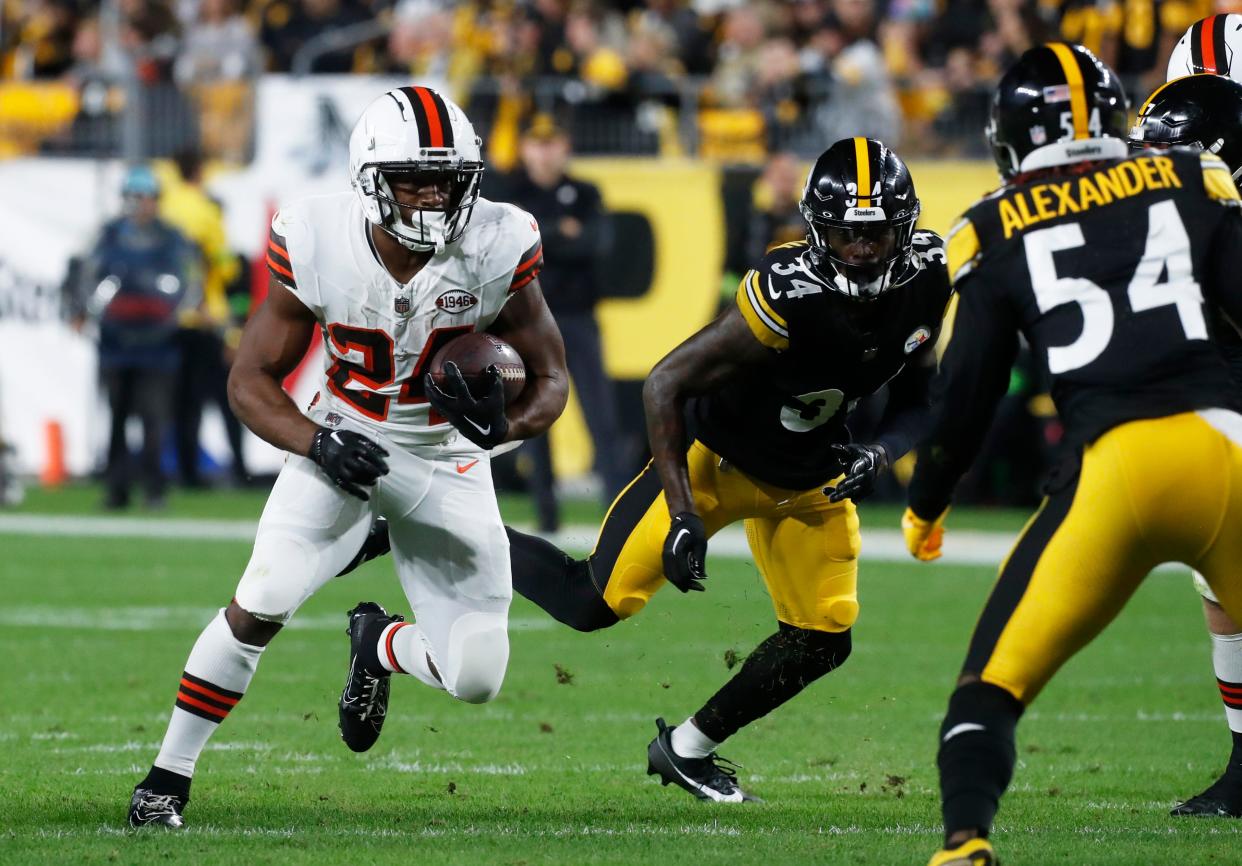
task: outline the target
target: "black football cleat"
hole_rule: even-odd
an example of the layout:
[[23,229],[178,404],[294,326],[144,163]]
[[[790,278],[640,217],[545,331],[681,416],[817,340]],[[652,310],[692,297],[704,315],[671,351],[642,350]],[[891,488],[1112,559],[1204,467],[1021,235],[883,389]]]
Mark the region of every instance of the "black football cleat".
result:
[[375,635],[390,623],[404,621],[402,616],[389,616],[381,606],[373,602],[361,602],[349,612],[350,662],[348,677],[339,701],[339,726],[342,739],[351,750],[358,753],[368,751],[378,739],[386,716],[390,687],[390,673],[385,671],[377,675],[368,670],[359,658],[365,634]]
[[1204,792],[1178,805],[1169,813],[1173,816],[1210,817],[1226,817],[1237,818],[1242,817],[1242,782],[1226,773]]
[[737,784],[735,765],[713,752],[704,758],[686,758],[675,753],[672,744],[672,728],[668,727],[663,718],[657,718],[656,722],[658,733],[648,746],[648,775],[659,775],[662,785],[674,784],[688,791],[698,799],[732,803],[751,802],[761,802],[758,798],[746,793]]
[[128,824],[134,828],[150,826],[158,826],[171,830],[183,830],[184,824],[182,813],[188,801],[188,797],[167,793],[159,793],[148,788],[136,787],[132,796],[128,814]]

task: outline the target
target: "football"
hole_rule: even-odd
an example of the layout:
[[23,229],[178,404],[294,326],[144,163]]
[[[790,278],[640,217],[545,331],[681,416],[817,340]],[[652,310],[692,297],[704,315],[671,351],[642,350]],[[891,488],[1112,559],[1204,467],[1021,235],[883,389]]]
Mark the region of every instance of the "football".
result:
[[496,366],[502,378],[506,404],[516,399],[523,389],[526,381],[526,371],[522,359],[514,348],[499,338],[487,333],[467,333],[452,340],[438,351],[433,358],[430,369],[432,380],[443,389],[445,385],[445,365],[450,361],[457,365],[471,392],[476,397],[482,397],[487,368],[492,365]]

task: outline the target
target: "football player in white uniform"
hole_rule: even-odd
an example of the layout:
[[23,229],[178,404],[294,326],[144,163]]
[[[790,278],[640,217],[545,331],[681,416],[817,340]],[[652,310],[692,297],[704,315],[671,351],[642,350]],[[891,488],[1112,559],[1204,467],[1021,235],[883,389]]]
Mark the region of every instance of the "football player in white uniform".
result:
[[[237,416],[262,438],[290,453],[260,519],[253,554],[230,604],[209,623],[190,652],[162,748],[131,800],[129,824],[180,827],[197,758],[211,735],[245,693],[266,645],[306,599],[354,558],[377,516],[387,517],[396,571],[417,620],[415,625],[366,602],[350,612],[350,673],[341,703],[341,736],[357,752],[374,743],[386,712],[390,672],[407,673],[468,703],[491,701],[501,687],[508,659],[507,616],[512,590],[507,540],[492,487],[488,449],[544,432],[563,410],[568,395],[563,343],[536,280],[542,259],[538,225],[525,211],[480,198],[481,143],[460,107],[428,87],[401,87],[383,95],[365,109],[350,138],[352,191],[302,200],[274,216],[268,250],[269,295],[246,329],[228,385]],[[457,335],[486,329],[514,346],[528,368],[526,389],[507,407],[496,369],[484,397],[475,400],[452,368],[443,392],[425,374],[438,348]],[[323,333],[325,369],[319,393],[304,414],[280,386],[304,355],[317,328]]]
[[[1242,628],[1226,613],[1202,576],[1195,572],[1193,581],[1202,598],[1206,624],[1211,637],[1213,666],[1233,742],[1231,755],[1223,775],[1203,792],[1176,806],[1171,813],[1176,816],[1219,816],[1242,817]],[[1242,163],[1232,151],[1240,137],[1237,112],[1228,110],[1237,97],[1197,83],[1182,83],[1170,91],[1165,85],[1157,89],[1143,106],[1134,133],[1136,144],[1150,145],[1154,126],[1156,136],[1211,151],[1225,160],[1237,181],[1242,174]],[[1216,14],[1194,23],[1173,48],[1167,70],[1167,82],[1207,73],[1222,76],[1242,84],[1242,14]],[[1236,381],[1242,384],[1242,341],[1228,324],[1223,326],[1218,341]],[[1198,113],[1189,99],[1200,102]]]

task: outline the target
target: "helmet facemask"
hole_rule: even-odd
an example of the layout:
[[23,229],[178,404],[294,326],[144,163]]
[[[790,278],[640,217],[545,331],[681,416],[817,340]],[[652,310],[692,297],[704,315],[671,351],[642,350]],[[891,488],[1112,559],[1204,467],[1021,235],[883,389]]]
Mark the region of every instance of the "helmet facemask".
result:
[[912,248],[912,237],[919,214],[918,207],[896,219],[842,220],[825,218],[804,205],[803,212],[809,227],[808,238],[814,263],[818,272],[838,291],[850,297],[865,300],[875,299],[891,288],[904,271]]
[[[357,178],[358,189],[364,197],[372,200],[379,216],[376,224],[405,247],[412,250],[441,252],[445,246],[458,240],[464,232],[480,193],[480,179],[483,169],[482,163],[457,160],[452,162],[425,161],[396,163],[369,163],[360,167]],[[443,204],[436,207],[427,207],[399,200],[393,185],[407,178],[419,185],[444,185],[447,189]]]

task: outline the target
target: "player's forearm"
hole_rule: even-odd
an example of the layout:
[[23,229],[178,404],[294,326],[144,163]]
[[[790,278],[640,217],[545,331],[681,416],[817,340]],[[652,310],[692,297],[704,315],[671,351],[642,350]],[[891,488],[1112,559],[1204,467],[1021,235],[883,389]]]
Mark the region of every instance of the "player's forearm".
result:
[[529,379],[520,397],[507,407],[505,412],[509,425],[506,441],[511,441],[528,439],[546,432],[563,412],[568,400],[568,377],[564,369],[535,375]]
[[317,425],[304,415],[275,378],[262,370],[235,365],[230,372],[228,384],[229,403],[238,419],[260,438],[280,449],[304,456],[309,453]]
[[890,397],[875,440],[885,449],[890,465],[902,457],[929,433],[931,418],[929,388],[934,366],[907,368],[890,387]]
[[684,417],[685,396],[675,380],[657,366],[648,377],[643,390],[643,396],[648,436],[654,467],[661,480],[669,512],[673,516],[686,511],[697,513],[690,484],[685,448],[687,435]]

